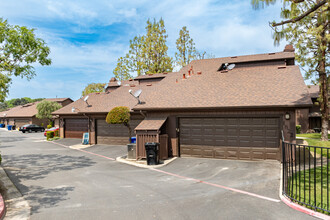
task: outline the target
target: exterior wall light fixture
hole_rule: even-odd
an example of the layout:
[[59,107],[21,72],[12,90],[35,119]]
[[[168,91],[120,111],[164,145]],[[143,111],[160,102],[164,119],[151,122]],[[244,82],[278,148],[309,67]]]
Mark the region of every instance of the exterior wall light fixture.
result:
[[286,112],[285,115],[285,119],[288,120],[290,119],[290,113]]

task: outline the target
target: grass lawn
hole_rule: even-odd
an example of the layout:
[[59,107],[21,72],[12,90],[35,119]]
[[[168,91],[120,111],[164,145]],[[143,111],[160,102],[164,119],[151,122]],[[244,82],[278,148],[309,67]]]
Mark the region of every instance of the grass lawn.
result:
[[[316,139],[321,139],[321,133],[310,133],[308,134],[296,134],[297,137],[304,137]],[[330,133],[328,136],[329,140],[330,138]]]
[[[325,165],[322,170],[321,167],[317,167],[315,170],[313,169],[297,172],[293,177],[294,178],[289,178],[289,184],[293,183],[293,188],[290,190],[289,195],[294,198],[300,201],[328,210],[330,209],[330,205],[329,202],[330,198],[329,191],[327,191],[327,184],[327,178],[330,178],[326,173],[330,174],[330,166]],[[316,182],[314,186],[314,172],[316,175]],[[330,215],[330,211],[323,213]],[[316,189],[316,198],[315,196],[314,189]],[[310,178],[310,184],[308,183]],[[326,198],[328,193],[328,199]],[[320,203],[322,198],[322,204]],[[312,207],[306,207],[313,209]],[[304,180],[305,177],[305,182]],[[321,181],[322,178],[322,183]],[[290,187],[291,189],[291,184]]]
[[[309,146],[314,146],[325,147],[330,148],[330,142],[330,141],[320,141],[321,135],[320,133],[312,133],[310,134],[298,134],[295,136],[300,137],[304,137],[311,138],[313,139],[305,139],[305,141],[307,141]],[[321,154],[321,150],[322,152],[322,155],[328,157],[326,158],[330,158],[330,149],[329,150],[323,149],[322,151],[320,148],[316,148],[316,153]],[[310,151],[314,152],[314,148],[310,147],[312,148],[309,148]],[[330,140],[330,135],[328,135],[328,136]]]

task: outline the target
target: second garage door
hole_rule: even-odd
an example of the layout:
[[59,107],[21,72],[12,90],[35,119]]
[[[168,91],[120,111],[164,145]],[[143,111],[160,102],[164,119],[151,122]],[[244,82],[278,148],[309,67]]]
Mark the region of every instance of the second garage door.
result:
[[65,138],[81,138],[83,137],[83,133],[88,132],[88,119],[65,119]]
[[16,128],[20,127],[24,125],[29,124],[31,123],[29,119],[16,119],[15,122]]
[[[97,140],[97,144],[118,145],[123,145],[128,144],[128,128],[125,126],[121,124],[109,124],[103,119],[97,119],[96,122]],[[134,130],[137,125],[142,121],[140,120],[131,120],[130,122],[132,134],[130,135],[134,136]]]
[[279,118],[260,117],[256,118],[234,117],[236,118],[180,118],[180,152],[181,156],[207,157],[214,158],[249,159],[278,159],[279,155]]

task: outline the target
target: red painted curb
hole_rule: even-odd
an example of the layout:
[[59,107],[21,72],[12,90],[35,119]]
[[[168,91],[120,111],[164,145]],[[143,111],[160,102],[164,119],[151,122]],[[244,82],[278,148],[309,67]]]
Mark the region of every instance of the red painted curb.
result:
[[5,215],[5,204],[2,196],[0,193],[0,219],[3,219]]
[[281,200],[287,205],[291,208],[303,213],[316,217],[322,219],[326,220],[330,220],[330,216],[317,212],[302,206],[298,204],[293,202],[286,197],[285,196],[281,196]]

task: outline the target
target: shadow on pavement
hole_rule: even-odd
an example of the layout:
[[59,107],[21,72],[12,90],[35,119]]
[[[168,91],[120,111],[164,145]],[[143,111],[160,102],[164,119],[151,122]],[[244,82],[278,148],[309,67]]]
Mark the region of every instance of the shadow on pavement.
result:
[[68,187],[66,186],[54,188],[44,188],[40,186],[31,186],[33,187],[29,187],[29,191],[27,195],[25,197],[29,202],[31,209],[32,214],[37,213],[38,213],[41,208],[52,208],[58,204],[58,203],[67,199],[66,197],[68,193],[74,191],[74,187]]
[[[66,171],[93,166],[96,163],[87,157],[83,156],[72,156],[53,154],[47,154],[43,155],[37,154],[31,154],[27,155],[7,155],[3,156],[3,167],[12,181],[23,195],[29,202],[33,213],[37,213],[40,208],[54,207],[61,201],[68,199],[66,197],[69,192],[74,190],[74,187],[65,186],[61,186],[53,188],[45,188],[41,186],[27,186],[21,183],[28,181],[46,178],[50,174],[55,172]],[[65,172],[63,175],[67,175]]]

